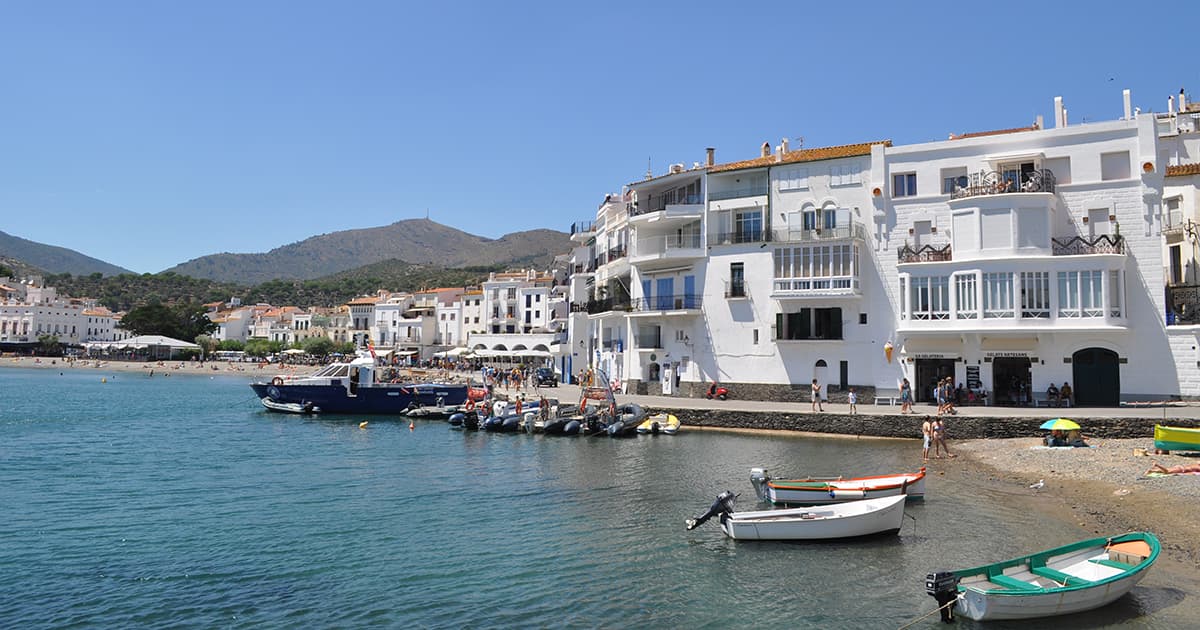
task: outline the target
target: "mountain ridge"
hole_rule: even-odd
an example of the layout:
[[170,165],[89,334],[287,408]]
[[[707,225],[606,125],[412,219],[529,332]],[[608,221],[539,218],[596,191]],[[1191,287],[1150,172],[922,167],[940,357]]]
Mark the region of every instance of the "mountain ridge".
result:
[[100,273],[106,276],[135,273],[132,271],[68,248],[40,243],[0,231],[0,257],[13,259],[32,267],[42,270],[46,273],[70,273],[74,275],[89,275],[93,273]]

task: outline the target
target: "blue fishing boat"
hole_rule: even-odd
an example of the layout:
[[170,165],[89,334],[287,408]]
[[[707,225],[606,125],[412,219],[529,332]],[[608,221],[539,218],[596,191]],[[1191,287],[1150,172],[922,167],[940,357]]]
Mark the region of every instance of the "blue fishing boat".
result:
[[392,382],[383,376],[384,368],[376,365],[372,357],[360,357],[348,362],[335,362],[308,376],[277,375],[266,382],[253,382],[250,386],[260,399],[275,404],[294,404],[303,407],[310,405],[320,409],[322,413],[399,414],[424,406],[446,407],[464,404],[467,400],[468,384],[438,383]]

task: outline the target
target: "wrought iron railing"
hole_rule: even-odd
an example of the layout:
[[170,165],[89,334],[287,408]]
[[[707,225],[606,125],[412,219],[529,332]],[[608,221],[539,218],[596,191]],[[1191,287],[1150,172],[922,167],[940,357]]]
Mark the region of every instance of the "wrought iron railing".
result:
[[952,199],[998,194],[1044,192],[1055,193],[1056,182],[1055,177],[1051,171],[1047,169],[1020,172],[1015,170],[1003,172],[995,171],[982,171],[958,177],[955,182],[951,195]]
[[933,245],[926,245],[916,248],[914,248],[906,244],[898,250],[898,263],[939,262],[948,261],[952,260],[951,244],[947,244],[941,247],[936,247]]
[[1125,254],[1125,242],[1122,236],[1101,235],[1089,240],[1078,235],[1064,240],[1052,238],[1052,255],[1077,255],[1100,254]]
[[700,309],[702,304],[702,296],[698,294],[684,294],[682,295],[663,295],[646,298],[639,298],[632,300],[631,309],[636,312],[645,312],[692,309]]
[[593,232],[595,229],[595,221],[579,221],[574,223],[570,227],[570,234],[573,235]]
[[738,230],[730,232],[710,232],[708,240],[708,245],[726,245],[733,244],[767,242],[770,236],[770,232],[762,229],[755,230]]
[[1193,325],[1200,324],[1200,285],[1178,285],[1166,287],[1166,325]]
[[596,314],[614,311],[627,311],[631,310],[631,302],[628,298],[622,299],[605,298],[603,299],[595,299],[580,303],[572,303],[570,310],[573,312],[585,312],[589,314]]
[[744,282],[735,282],[725,281],[724,286],[724,298],[743,298],[747,297],[746,286]]

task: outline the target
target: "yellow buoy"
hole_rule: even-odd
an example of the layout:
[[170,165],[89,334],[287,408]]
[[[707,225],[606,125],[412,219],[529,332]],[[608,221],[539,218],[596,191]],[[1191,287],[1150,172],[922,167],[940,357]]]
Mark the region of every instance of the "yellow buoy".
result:
[[102,383],[107,383],[107,378],[102,377]]
[[364,429],[368,426],[368,421],[363,421],[358,424],[360,429]]

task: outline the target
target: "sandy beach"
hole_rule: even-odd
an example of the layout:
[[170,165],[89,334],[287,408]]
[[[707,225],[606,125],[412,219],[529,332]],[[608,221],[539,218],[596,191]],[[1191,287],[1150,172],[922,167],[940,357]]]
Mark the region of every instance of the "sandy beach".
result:
[[[1149,478],[1144,474],[1154,460],[1166,466],[1196,463],[1200,458],[1175,454],[1153,455],[1153,438],[1091,440],[1095,448],[1040,449],[1041,440],[1036,437],[1008,439],[949,440],[956,458],[931,459],[928,465],[931,474],[960,478],[965,482],[993,485],[1029,503],[1033,507],[1079,524],[1083,528],[1101,535],[1133,530],[1151,530],[1161,537],[1167,557],[1194,567],[1200,567],[1200,551],[1194,542],[1200,538],[1200,475],[1175,475]],[[137,362],[81,360],[70,362],[50,358],[2,357],[0,366],[66,371],[86,370],[100,374],[137,373],[156,376],[171,374],[269,376],[282,373],[306,374],[320,367],[250,363],[173,361]],[[914,438],[914,457],[919,456],[920,444]],[[1043,480],[1045,485],[1035,490],[1028,486]]]

